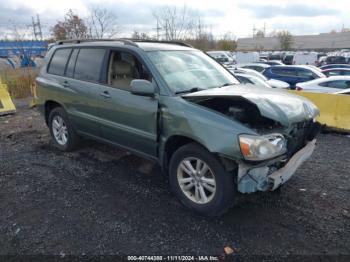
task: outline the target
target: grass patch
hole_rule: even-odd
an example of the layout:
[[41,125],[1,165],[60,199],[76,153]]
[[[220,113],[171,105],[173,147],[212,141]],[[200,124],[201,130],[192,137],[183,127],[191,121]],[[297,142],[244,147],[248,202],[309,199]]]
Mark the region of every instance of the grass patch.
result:
[[32,68],[19,68],[17,69],[6,69],[0,71],[0,78],[2,83],[7,85],[10,94],[12,98],[25,98],[33,95],[32,90],[36,77],[38,73],[38,69]]

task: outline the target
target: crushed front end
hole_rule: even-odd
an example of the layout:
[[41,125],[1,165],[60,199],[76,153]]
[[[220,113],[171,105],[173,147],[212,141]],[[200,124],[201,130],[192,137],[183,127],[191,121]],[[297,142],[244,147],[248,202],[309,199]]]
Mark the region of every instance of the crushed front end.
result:
[[242,193],[252,193],[258,191],[274,190],[289,180],[302,163],[308,159],[312,154],[315,148],[316,141],[316,137],[320,130],[321,126],[319,123],[313,120],[308,120],[302,122],[296,123],[286,130],[282,134],[285,139],[285,153],[274,158],[263,161],[255,161],[245,160],[239,163],[237,181],[238,187],[238,191]]

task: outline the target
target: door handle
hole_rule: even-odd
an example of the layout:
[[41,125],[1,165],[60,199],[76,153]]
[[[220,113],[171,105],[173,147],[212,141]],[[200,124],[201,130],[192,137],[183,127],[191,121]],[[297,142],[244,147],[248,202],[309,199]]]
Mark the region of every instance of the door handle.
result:
[[111,97],[108,91],[104,91],[100,93],[101,96],[105,98],[110,98]]
[[68,81],[65,81],[62,83],[63,87],[68,88],[70,86]]

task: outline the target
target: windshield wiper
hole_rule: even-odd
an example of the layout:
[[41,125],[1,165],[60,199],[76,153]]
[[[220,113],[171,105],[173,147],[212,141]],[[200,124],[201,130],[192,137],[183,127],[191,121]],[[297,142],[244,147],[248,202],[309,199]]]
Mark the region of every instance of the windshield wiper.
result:
[[203,90],[197,87],[193,87],[193,88],[186,90],[176,91],[175,94],[178,94],[191,93]]

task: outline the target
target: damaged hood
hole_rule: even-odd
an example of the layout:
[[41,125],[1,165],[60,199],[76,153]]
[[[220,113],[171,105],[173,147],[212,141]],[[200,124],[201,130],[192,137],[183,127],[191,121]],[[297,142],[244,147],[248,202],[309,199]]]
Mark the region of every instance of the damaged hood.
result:
[[256,105],[259,110],[261,115],[278,122],[285,126],[289,126],[291,124],[315,118],[319,113],[318,108],[309,100],[303,97],[291,94],[285,91],[265,88],[259,88],[248,85],[234,85],[218,88],[213,88],[184,95],[181,97],[190,99],[201,98],[228,97],[239,98],[239,97],[247,100]]

